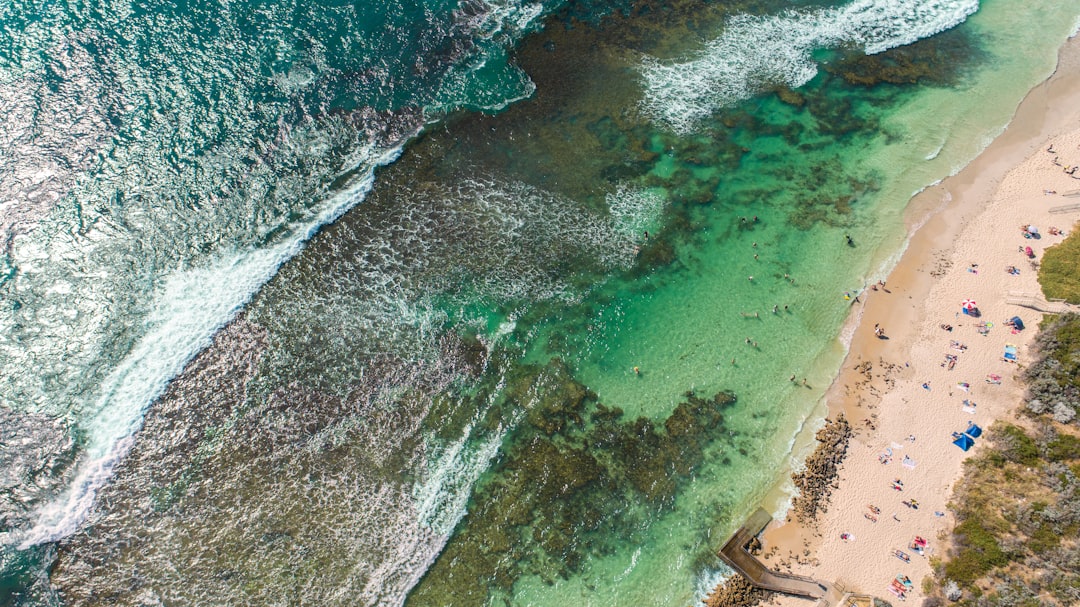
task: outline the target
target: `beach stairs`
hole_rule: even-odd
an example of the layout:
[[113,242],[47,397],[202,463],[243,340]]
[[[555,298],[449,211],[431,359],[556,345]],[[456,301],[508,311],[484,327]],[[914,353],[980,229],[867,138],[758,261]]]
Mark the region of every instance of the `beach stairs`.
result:
[[846,593],[839,604],[839,607],[874,607],[875,602],[874,597],[867,595],[862,595]]
[[[825,596],[821,597],[814,607],[826,607],[841,606],[845,607],[851,604],[849,600],[853,595],[847,591],[847,584],[840,580],[836,580],[833,584],[828,585],[829,589]],[[871,605],[868,607],[873,607],[871,597]]]
[[1006,297],[1006,303],[1033,309],[1040,312],[1056,314],[1060,314],[1072,311],[1078,311],[1078,307],[1071,305],[1060,299],[1054,299],[1048,300],[1043,298],[1041,294],[1021,292],[1009,292]]
[[719,552],[719,557],[735,571],[754,586],[770,591],[812,599],[818,599],[820,607],[838,604],[842,591],[836,598],[836,603],[831,600],[834,589],[830,586],[808,577],[786,574],[771,570],[746,550],[747,545],[768,525],[772,518],[764,509],[758,508],[732,536]]
[[876,597],[870,595],[851,592],[849,583],[842,579],[838,579],[832,584],[832,588],[828,596],[820,600],[816,607],[829,607],[834,605],[837,607],[874,607],[877,602]]

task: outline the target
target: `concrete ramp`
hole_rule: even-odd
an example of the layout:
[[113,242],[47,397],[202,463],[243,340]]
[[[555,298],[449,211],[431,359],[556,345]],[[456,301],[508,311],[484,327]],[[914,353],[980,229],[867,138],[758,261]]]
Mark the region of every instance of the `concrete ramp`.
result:
[[1025,307],[1046,313],[1061,314],[1072,311],[1076,311],[1077,308],[1067,303],[1062,299],[1047,300],[1037,293],[1009,292],[1006,297],[1006,303]]
[[780,573],[768,568],[746,550],[746,545],[765,528],[771,520],[771,516],[760,507],[728,541],[719,553],[720,558],[754,586],[774,592],[814,599],[824,598],[830,591],[829,586],[807,577]]
[[1069,205],[1065,205],[1053,207],[1048,210],[1052,214],[1060,214],[1067,213],[1076,212],[1080,211],[1080,204],[1073,204]]

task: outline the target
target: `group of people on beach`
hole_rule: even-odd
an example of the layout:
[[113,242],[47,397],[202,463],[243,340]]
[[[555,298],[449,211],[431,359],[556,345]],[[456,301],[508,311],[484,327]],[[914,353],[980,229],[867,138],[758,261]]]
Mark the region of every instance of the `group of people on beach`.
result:
[[[1064,173],[1075,179],[1080,179],[1075,173],[1079,167],[1076,165],[1062,165],[1059,156],[1055,155],[1052,161],[1054,165],[1062,167]],[[1051,144],[1047,149],[1047,153],[1055,154],[1056,152]]]

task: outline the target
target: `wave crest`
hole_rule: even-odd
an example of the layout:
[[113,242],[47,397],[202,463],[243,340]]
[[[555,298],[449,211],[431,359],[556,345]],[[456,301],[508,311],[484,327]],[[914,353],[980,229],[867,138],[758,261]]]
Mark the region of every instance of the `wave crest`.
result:
[[702,119],[717,110],[748,98],[770,86],[782,85],[794,88],[805,84],[817,74],[817,64],[812,57],[812,50],[850,45],[862,47],[867,54],[875,54],[925,38],[958,25],[979,8],[978,0],[943,0],[890,2],[886,0],[858,0],[842,7],[812,11],[788,11],[765,17],[741,15],[729,20],[722,35],[708,42],[695,58],[675,63],[663,63],[652,57],[645,57],[642,67],[645,96],[641,104],[643,111],[654,120],[680,133],[691,132]]

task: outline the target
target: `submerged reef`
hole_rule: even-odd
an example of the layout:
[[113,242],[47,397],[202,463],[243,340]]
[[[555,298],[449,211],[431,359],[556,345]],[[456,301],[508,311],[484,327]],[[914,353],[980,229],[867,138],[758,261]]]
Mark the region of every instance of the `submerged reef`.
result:
[[974,63],[970,60],[982,52],[976,41],[968,31],[960,27],[949,31],[880,53],[869,55],[860,50],[853,50],[843,55],[837,62],[826,64],[826,71],[840,76],[850,85],[871,87],[883,84],[903,85],[920,83],[935,86],[948,86],[960,81]]
[[524,419],[504,444],[505,451],[473,491],[472,507],[433,566],[410,595],[408,605],[488,605],[493,593],[509,593],[522,576],[539,576],[546,584],[579,572],[588,558],[609,553],[634,541],[644,522],[673,507],[680,487],[702,463],[711,442],[723,433],[723,410],[735,403],[735,395],[725,391],[705,399],[689,391],[666,419],[660,422],[644,417],[629,419],[620,408],[599,403],[596,395],[574,379],[564,363],[556,358],[546,365],[523,367],[507,387],[507,401],[532,404]]

